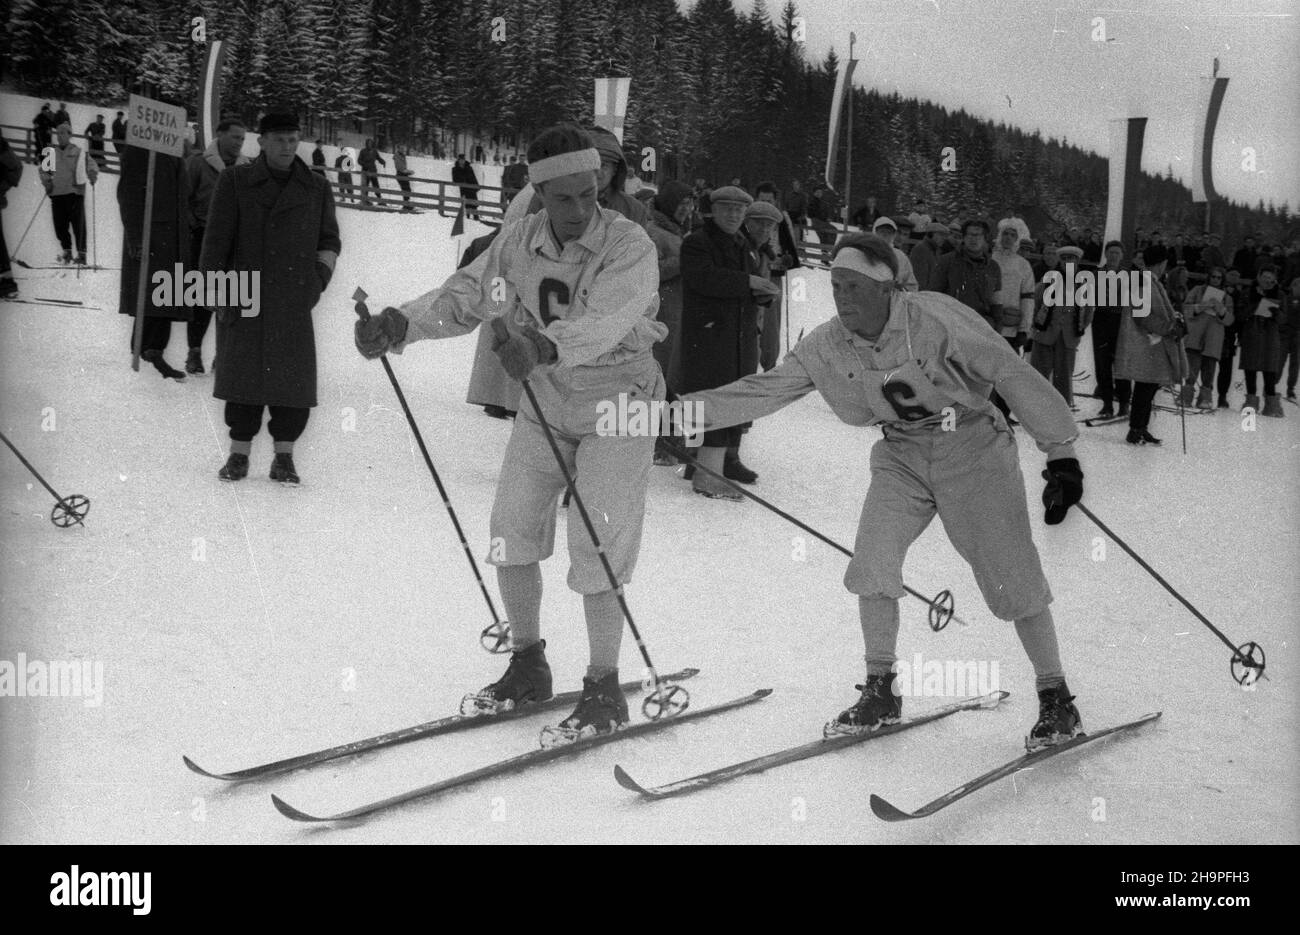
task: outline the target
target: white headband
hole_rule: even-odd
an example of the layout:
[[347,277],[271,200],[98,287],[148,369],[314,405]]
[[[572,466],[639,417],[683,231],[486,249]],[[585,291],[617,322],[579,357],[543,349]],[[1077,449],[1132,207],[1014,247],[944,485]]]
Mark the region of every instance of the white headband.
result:
[[831,265],[832,269],[840,268],[847,269],[860,273],[875,281],[882,282],[892,280],[893,276],[888,264],[868,258],[866,254],[854,247],[845,247],[838,252]]
[[560,154],[542,159],[529,165],[528,170],[529,180],[534,183],[545,182],[561,176],[599,170],[601,166],[601,157],[595,147],[583,150]]

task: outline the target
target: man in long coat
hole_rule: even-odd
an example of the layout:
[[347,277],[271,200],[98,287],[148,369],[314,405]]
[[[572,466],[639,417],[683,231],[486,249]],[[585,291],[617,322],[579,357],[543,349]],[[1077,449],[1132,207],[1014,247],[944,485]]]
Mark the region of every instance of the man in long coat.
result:
[[251,441],[260,429],[264,406],[270,409],[268,428],[275,443],[271,479],[294,484],[300,482],[292,458],[293,444],[306,427],[310,411],[317,403],[316,360],[312,311],[330,281],[341,244],[330,185],[296,156],[300,130],[296,116],[284,112],[266,114],[259,124],[261,155],[249,165],[231,167],[220,174],[210,207],[200,264],[205,274],[214,271],[256,275],[259,283],[257,308],[251,310],[231,301],[216,306],[217,369],[214,396],[226,401],[225,418],[230,429],[231,453],[219,476],[226,481],[246,477]]
[[[188,261],[188,182],[181,157],[157,153],[153,177],[154,190],[146,282],[147,291],[142,328],[141,356],[155,367],[163,377],[184,381],[185,373],[170,366],[162,357],[170,338],[172,321],[190,321],[193,310],[183,305],[158,304],[153,301],[154,276],[161,271],[172,277],[176,265]],[[119,212],[123,225],[123,254],[119,296],[119,313],[134,317],[137,311],[139,279],[142,260],[144,220],[148,178],[149,151],[123,143],[119,144],[121,174],[117,190]],[[127,346],[133,346],[134,332],[132,328]]]

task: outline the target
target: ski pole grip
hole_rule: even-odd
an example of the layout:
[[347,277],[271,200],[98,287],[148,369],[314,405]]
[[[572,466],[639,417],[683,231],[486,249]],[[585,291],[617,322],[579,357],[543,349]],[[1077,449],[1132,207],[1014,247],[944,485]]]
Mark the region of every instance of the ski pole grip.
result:
[[363,322],[371,317],[365,302],[368,295],[361,287],[357,287],[352,296],[355,303],[355,311]]

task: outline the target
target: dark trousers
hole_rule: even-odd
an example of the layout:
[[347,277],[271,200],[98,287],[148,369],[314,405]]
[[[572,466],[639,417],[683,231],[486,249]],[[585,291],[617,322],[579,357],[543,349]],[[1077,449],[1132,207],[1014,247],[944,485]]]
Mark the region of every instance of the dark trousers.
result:
[[3,228],[3,212],[0,212],[0,274],[9,275],[11,271],[11,261],[4,235]]
[[398,179],[398,185],[403,193],[403,201],[404,209],[410,209],[411,205],[410,201],[411,187],[411,183],[404,179]]
[[1233,359],[1236,351],[1237,337],[1236,331],[1232,329],[1225,330],[1223,344],[1219,359],[1219,371],[1217,379],[1217,389],[1218,395],[1226,398],[1231,386],[1233,370]]
[[[188,347],[197,349],[201,347],[211,321],[212,314],[209,309],[202,307],[191,308],[192,316],[187,325]],[[200,269],[200,258],[205,228],[196,228],[191,231],[190,252],[190,268],[196,270]]]
[[84,253],[87,248],[85,236],[84,197],[78,193],[50,196],[53,221],[56,235],[63,250],[68,251],[74,250],[74,239],[77,252]]
[[[165,318],[156,318],[145,316],[142,326],[142,337],[141,352],[152,350],[162,351],[166,349],[170,338],[172,320]],[[134,351],[134,325],[128,333],[128,345]]]
[[1145,431],[1149,424],[1154,397],[1160,385],[1153,383],[1133,382],[1132,387],[1131,407],[1129,415],[1129,427],[1131,431]]
[[1276,392],[1277,373],[1269,371],[1249,371],[1244,371],[1246,393],[1250,395],[1256,395],[1257,375],[1258,373],[1262,378],[1264,396],[1275,396]]
[[1094,366],[1097,383],[1097,395],[1106,409],[1113,408],[1113,403],[1117,401],[1122,405],[1129,404],[1132,388],[1129,380],[1113,378],[1113,366],[1118,340],[1120,325],[1120,314],[1098,312],[1091,325],[1092,342],[1094,354]]
[[460,191],[461,195],[464,200],[463,208],[467,217],[478,219],[477,209],[478,205],[477,197],[479,188],[475,187],[460,186]]
[[[267,427],[274,441],[292,442],[298,439],[306,427],[310,413],[308,408],[273,406],[269,407],[271,416]],[[230,439],[237,441],[250,441],[259,433],[264,406],[227,402],[225,406],[225,421],[230,430]]]
[[[1279,374],[1286,372],[1286,387],[1288,395],[1293,395],[1297,385],[1297,378],[1300,374],[1300,328],[1292,328],[1289,332],[1281,334],[1283,352],[1285,356],[1279,369]],[[0,242],[0,250],[4,246]]]
[[377,201],[381,201],[381,191],[377,171],[363,171],[362,199],[363,203],[369,204],[368,192],[370,188],[374,189]]

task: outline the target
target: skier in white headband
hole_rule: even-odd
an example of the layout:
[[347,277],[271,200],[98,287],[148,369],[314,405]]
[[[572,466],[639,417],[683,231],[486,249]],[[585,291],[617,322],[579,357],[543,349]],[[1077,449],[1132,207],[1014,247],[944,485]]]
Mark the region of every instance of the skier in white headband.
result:
[[911,545],[937,513],[953,545],[969,564],[993,615],[1013,623],[1034,668],[1041,710],[1027,741],[1031,749],[1056,744],[1082,732],[1080,717],[1066,684],[1049,605],[1052,599],[1032,537],[1017,446],[1002,414],[988,399],[994,388],[1008,401],[1047,458],[1043,499],[1048,524],[1059,523],[1082,496],[1082,473],[1071,444],[1078,435],[1073,417],[1059,394],[971,309],[946,295],[902,290],[894,251],[883,238],[866,233],[846,235],[836,244],[831,274],[837,317],[815,328],[774,370],[749,376],[721,388],[683,395],[682,400],[697,403],[704,422],[687,430],[715,429],[764,417],[817,389],[840,419],[851,425],[881,425],[884,435],[871,452],[872,479],[863,506],[854,552],[843,582],[858,597],[867,675],[859,700],[826,725],[827,734],[866,732],[901,720],[902,701],[894,683],[903,561]]
[[[366,358],[401,352],[415,341],[463,336],[490,319],[498,333],[495,350],[511,378],[529,380],[590,516],[596,519],[601,545],[621,585],[631,580],[639,549],[655,436],[597,432],[599,414],[622,397],[628,400],[664,400],[665,382],[650,349],[668,330],[659,322],[657,249],[641,226],[597,204],[600,155],[584,129],[563,123],[540,134],[528,151],[529,177],[542,198],[544,209],[506,227],[485,252],[445,281],[442,287],[356,325],[356,344]],[[558,501],[566,482],[529,401],[521,402],[505,454],[491,518],[488,562],[497,566],[498,582],[511,628],[513,654],[505,676],[465,700],[479,711],[490,713],[549,699],[554,692],[540,632],[541,562],[552,554]],[[577,509],[568,511],[569,587],[583,596],[591,656],[580,702],[560,728],[570,738],[613,730],[628,720],[627,704],[619,687],[618,663],[624,621],[618,599]]]

